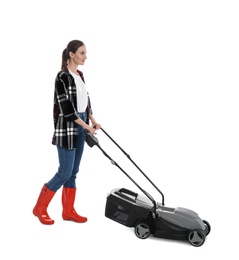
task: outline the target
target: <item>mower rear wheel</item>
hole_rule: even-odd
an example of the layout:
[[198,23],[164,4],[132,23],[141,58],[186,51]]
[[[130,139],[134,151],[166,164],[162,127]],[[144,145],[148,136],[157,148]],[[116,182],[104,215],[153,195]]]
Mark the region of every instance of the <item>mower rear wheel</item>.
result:
[[150,225],[146,222],[142,222],[138,223],[135,227],[135,234],[138,238],[143,239],[145,239],[149,237],[151,233],[151,229]]

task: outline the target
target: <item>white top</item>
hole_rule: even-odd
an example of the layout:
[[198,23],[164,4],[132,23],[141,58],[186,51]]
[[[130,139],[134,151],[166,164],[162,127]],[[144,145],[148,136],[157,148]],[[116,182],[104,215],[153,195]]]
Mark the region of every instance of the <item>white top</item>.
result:
[[73,77],[76,85],[77,93],[77,111],[80,112],[85,112],[87,107],[88,101],[88,94],[86,89],[86,85],[85,84],[80,76],[81,75],[78,75],[69,70],[70,73]]

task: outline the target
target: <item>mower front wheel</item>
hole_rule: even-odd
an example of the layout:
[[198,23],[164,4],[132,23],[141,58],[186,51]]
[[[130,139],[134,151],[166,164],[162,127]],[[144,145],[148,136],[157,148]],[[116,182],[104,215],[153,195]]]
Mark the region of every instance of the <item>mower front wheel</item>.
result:
[[205,241],[205,236],[203,232],[199,230],[193,230],[195,231],[191,231],[188,236],[188,240],[190,243],[192,245],[196,247],[202,246]]
[[208,221],[204,220],[203,221],[203,222],[207,229],[207,233],[206,236],[210,233],[211,229],[211,227]]

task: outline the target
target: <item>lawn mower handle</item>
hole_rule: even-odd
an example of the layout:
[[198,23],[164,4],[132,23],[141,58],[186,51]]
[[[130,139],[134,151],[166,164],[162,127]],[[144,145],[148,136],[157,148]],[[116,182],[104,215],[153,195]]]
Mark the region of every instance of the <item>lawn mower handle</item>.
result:
[[[109,139],[123,152],[126,156],[134,165],[144,176],[154,187],[161,195],[162,197],[162,205],[165,205],[164,200],[164,195],[161,191],[149,178],[139,167],[131,158],[130,155],[125,152],[116,142],[102,127],[100,128]],[[144,192],[145,194],[145,191]]]
[[[118,167],[134,184],[151,200],[154,206],[154,211],[156,214],[156,203],[152,196],[138,185],[117,163],[117,162],[112,159],[101,147],[97,138],[93,135],[87,130],[85,130],[85,140],[87,144],[91,147],[92,147],[95,145],[99,148],[106,157],[110,160],[112,164]],[[164,196],[163,194],[157,187],[148,177],[138,166],[124,150],[113,140],[105,130],[101,127],[100,129],[106,134],[109,139],[121,150],[127,157],[136,167],[144,176],[155,188],[161,195],[162,197],[162,205],[164,205]]]

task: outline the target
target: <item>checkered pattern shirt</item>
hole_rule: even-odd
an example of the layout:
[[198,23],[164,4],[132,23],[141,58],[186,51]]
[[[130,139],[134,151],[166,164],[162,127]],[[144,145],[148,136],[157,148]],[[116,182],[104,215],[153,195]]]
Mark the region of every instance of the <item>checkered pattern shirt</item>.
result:
[[[52,140],[52,144],[59,145],[64,148],[71,149],[76,148],[77,138],[77,125],[74,121],[79,118],[77,111],[77,94],[76,85],[72,76],[69,72],[67,68],[59,71],[57,75],[55,80],[54,103],[53,111],[54,127],[54,132]],[[92,115],[92,113],[89,95],[88,96],[88,105],[86,110],[88,117],[90,112]],[[83,72],[79,71],[78,72],[84,82]],[[88,118],[86,123],[89,123],[89,118]]]

